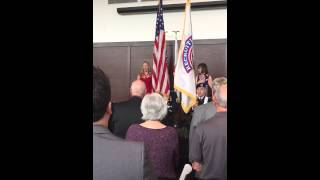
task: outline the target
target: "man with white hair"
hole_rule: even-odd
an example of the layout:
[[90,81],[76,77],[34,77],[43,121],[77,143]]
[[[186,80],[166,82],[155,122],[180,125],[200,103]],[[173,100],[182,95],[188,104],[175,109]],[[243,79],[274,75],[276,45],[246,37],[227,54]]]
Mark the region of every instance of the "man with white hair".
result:
[[142,114],[140,108],[141,102],[146,92],[146,87],[144,82],[140,80],[136,80],[132,82],[130,90],[131,96],[131,97],[128,101],[117,103],[112,104],[112,111],[111,120],[109,123],[109,128],[112,133],[117,136],[124,139],[127,131],[130,125],[140,123],[143,121],[141,120]]
[[189,151],[189,159],[192,164],[193,169],[197,172],[196,176],[200,179],[209,180],[209,179],[220,180],[227,180],[227,83],[219,87],[216,91],[215,95],[216,101],[216,110],[217,112],[214,117],[204,122],[200,123],[193,133]]

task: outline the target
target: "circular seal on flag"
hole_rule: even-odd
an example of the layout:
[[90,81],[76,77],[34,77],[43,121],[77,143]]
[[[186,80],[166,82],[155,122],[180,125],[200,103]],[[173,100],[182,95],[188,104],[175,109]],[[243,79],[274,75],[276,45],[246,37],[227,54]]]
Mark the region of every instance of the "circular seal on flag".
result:
[[182,59],[183,57],[183,65],[187,73],[188,73],[193,69],[192,62],[192,54],[193,56],[192,49],[192,36],[190,36],[185,42],[183,50]]

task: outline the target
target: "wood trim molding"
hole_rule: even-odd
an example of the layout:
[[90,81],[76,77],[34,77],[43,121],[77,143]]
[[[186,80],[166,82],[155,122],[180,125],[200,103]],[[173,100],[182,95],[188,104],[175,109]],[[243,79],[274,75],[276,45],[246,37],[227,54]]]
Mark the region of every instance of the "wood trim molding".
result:
[[[158,5],[151,5],[147,6],[127,7],[121,7],[117,8],[118,15],[119,14],[123,15],[138,14],[145,14],[157,12],[158,8]],[[191,7],[193,11],[198,10],[217,9],[226,9],[227,7],[227,1],[210,1],[206,2],[196,2],[191,4]],[[185,9],[185,4],[183,3],[181,4],[171,4],[163,5],[163,11],[166,12],[173,12],[184,11]]]

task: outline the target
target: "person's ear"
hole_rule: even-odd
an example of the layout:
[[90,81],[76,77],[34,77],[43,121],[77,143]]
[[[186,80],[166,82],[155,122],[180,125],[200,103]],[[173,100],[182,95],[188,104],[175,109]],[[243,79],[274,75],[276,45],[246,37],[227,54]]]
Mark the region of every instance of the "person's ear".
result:
[[106,113],[109,115],[113,114],[112,113],[112,105],[111,101],[110,101],[107,107]]

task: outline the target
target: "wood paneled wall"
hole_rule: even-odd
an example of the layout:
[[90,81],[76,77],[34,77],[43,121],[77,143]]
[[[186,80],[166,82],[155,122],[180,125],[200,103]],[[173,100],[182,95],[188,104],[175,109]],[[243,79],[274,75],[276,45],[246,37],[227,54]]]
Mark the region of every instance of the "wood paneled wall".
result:
[[[152,59],[153,42],[122,42],[118,43],[93,43],[93,65],[98,66],[109,76],[111,84],[112,101],[115,102],[123,101],[128,99],[131,82],[136,79],[137,75],[141,68],[143,61],[148,61],[152,65]],[[194,58],[195,68],[200,63],[207,63],[209,72],[213,77],[223,76],[227,77],[227,43],[226,39],[216,39],[214,40],[194,40]],[[167,41],[167,57],[173,61],[174,57],[174,41]],[[170,71],[173,69],[169,67]]]

